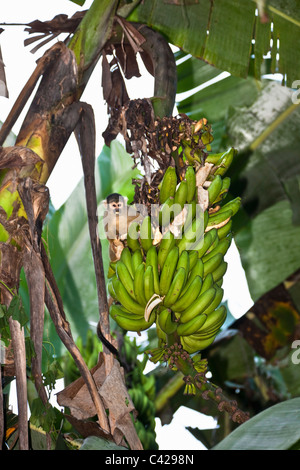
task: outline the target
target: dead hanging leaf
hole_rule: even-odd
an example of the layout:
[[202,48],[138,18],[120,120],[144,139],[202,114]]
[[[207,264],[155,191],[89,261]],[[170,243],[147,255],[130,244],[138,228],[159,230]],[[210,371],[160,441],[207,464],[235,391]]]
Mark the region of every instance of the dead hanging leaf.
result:
[[132,48],[129,44],[124,44],[120,45],[117,45],[114,47],[117,58],[126,79],[130,79],[133,77],[137,77],[137,78],[141,76],[138,65],[136,55]]
[[24,30],[30,34],[39,33],[43,33],[24,40],[24,45],[27,46],[34,42],[42,40],[36,47],[31,50],[32,53],[34,53],[41,47],[52,40],[56,38],[59,34],[64,33],[73,33],[78,26],[84,15],[87,11],[77,12],[70,18],[65,14],[61,14],[57,15],[51,20],[43,22],[44,21],[36,20],[26,24],[27,28]]
[[113,109],[119,109],[126,104],[129,100],[129,98],[124,80],[120,70],[118,62],[114,58],[109,64],[105,54],[103,54],[102,67],[103,71],[102,82],[103,92],[103,96],[109,107]]
[[20,169],[25,166],[29,167],[35,165],[40,162],[41,164],[43,161],[37,154],[30,149],[26,147],[16,146],[1,148],[0,146],[0,169],[12,168],[16,169]]
[[[125,438],[132,450],[142,450],[142,446],[136,433],[135,428],[130,413],[136,411],[126,388],[119,362],[115,360],[109,374],[106,376],[105,364],[102,356],[100,356],[100,360],[97,366],[91,370],[92,375],[100,396],[103,401],[105,407],[108,411],[108,415],[111,432],[114,442],[119,445],[123,444]],[[94,405],[83,379],[79,378],[63,390],[57,394],[57,401],[60,406],[68,407],[73,418],[83,421],[93,417],[96,413]]]

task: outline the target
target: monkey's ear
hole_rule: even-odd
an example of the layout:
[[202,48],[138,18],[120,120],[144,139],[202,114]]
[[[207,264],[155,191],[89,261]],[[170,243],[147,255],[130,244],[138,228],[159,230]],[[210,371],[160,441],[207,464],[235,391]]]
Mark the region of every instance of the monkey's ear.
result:
[[104,207],[107,208],[107,200],[105,199],[100,202],[101,206],[103,204]]
[[124,201],[127,206],[128,201],[128,197],[127,196],[123,196]]

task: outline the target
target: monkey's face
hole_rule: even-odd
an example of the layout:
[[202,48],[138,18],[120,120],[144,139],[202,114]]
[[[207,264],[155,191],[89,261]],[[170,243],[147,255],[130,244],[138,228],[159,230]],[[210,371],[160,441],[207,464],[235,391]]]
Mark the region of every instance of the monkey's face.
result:
[[111,211],[113,211],[117,216],[123,209],[124,211],[125,206],[124,201],[119,199],[119,201],[117,202],[115,201],[111,202],[108,204]]

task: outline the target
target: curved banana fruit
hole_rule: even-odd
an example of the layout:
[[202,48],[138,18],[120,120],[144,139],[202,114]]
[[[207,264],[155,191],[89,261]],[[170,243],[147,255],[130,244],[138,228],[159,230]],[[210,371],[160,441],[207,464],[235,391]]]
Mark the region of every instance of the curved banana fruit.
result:
[[153,269],[151,265],[147,266],[144,273],[144,289],[145,297],[147,302],[149,301],[152,296],[153,298],[154,292],[154,284]]
[[222,178],[220,175],[216,175],[212,181],[208,188],[209,205],[212,206],[219,196],[220,192],[222,188]]
[[174,246],[169,252],[163,266],[160,276],[160,295],[164,296],[165,295],[167,294],[170,287],[177,264],[179,256],[179,250],[177,246]]
[[205,292],[209,289],[214,285],[214,281],[212,273],[209,273],[204,279],[202,284],[201,293],[201,294]]
[[187,182],[184,180],[179,183],[177,190],[176,188],[176,190],[174,198],[174,217],[178,214],[180,213],[187,201],[187,197],[188,189]]
[[162,271],[165,261],[170,251],[175,245],[175,240],[174,235],[172,232],[168,231],[163,237],[160,243],[160,245],[158,251],[158,265],[160,269],[160,271]]
[[143,249],[146,253],[153,245],[153,232],[151,222],[151,218],[148,214],[148,216],[145,216],[142,222],[140,229],[140,242]]
[[121,305],[127,310],[135,314],[139,315],[144,316],[144,307],[134,300],[133,299],[127,291],[120,280],[116,277],[112,279],[112,284],[118,300]]
[[203,262],[204,263],[213,257],[217,254],[220,254],[224,256],[227,252],[231,244],[231,237],[226,237],[228,238],[225,238],[220,241],[218,239],[218,242],[214,249],[208,253],[202,258]]
[[232,212],[232,216],[233,216],[237,213],[240,208],[241,204],[241,199],[240,197],[236,197],[236,198],[231,200],[219,209],[218,213],[219,215],[222,214],[227,211],[231,210]]
[[210,304],[213,300],[216,294],[216,289],[212,287],[203,293],[200,293],[200,294],[196,300],[186,309],[180,314],[180,321],[181,323],[185,323],[194,318],[198,315],[202,313]]
[[227,270],[228,264],[227,262],[223,261],[212,273],[213,278],[214,282],[215,283],[222,279],[225,274]]
[[145,267],[144,263],[141,263],[137,268],[135,272],[134,279],[134,291],[135,297],[138,303],[145,308],[147,301],[145,296],[144,287],[144,279]]
[[159,197],[160,199],[160,203],[163,204],[170,196],[174,198],[177,184],[177,178],[176,171],[174,167],[168,167],[163,177],[161,184]]
[[140,250],[139,235],[139,231],[140,225],[138,222],[134,221],[132,222],[131,222],[128,230],[127,237],[126,242],[127,240],[127,245],[132,252],[135,252],[136,250]]
[[209,347],[213,342],[215,340],[215,336],[213,336],[207,339],[203,339],[195,338],[193,334],[189,336],[182,336],[180,337],[180,341],[184,349],[185,350],[190,354],[203,350]]
[[167,226],[171,223],[174,218],[174,197],[170,197],[161,205],[159,213],[159,223],[162,228],[166,227]]
[[132,260],[131,253],[128,247],[125,247],[122,251],[121,253],[120,260],[121,261],[125,264],[132,278],[133,278]]
[[190,204],[193,200],[195,195],[196,185],[196,176],[194,168],[190,165],[186,168],[185,179],[187,183],[187,195],[186,199],[188,204]]
[[175,302],[176,302],[180,295],[186,279],[186,270],[182,267],[180,267],[177,271],[171,283],[169,290],[168,290],[163,302],[165,307],[172,307]]
[[206,321],[205,322],[194,334],[200,335],[207,334],[211,334],[212,331],[214,333],[213,334],[220,329],[224,322],[225,322],[227,314],[226,308],[223,304],[221,306],[209,315],[206,317]]
[[218,308],[223,298],[224,292],[224,290],[219,286],[215,285],[216,293],[214,300],[211,303],[204,311],[203,314],[208,315],[209,315],[213,312]]
[[217,228],[217,232],[219,240],[221,240],[227,236],[231,231],[232,225],[232,220],[229,220],[227,223],[218,229]]
[[196,300],[200,293],[202,285],[202,279],[200,276],[196,276],[192,281],[189,286],[186,290],[172,306],[172,310],[179,313],[184,311],[186,309]]
[[158,256],[156,246],[153,245],[148,251],[146,257],[146,269],[148,266],[152,266],[153,272],[154,292],[154,293],[159,294],[160,294],[159,278],[158,265]]
[[189,251],[189,269],[192,270],[196,264],[198,259],[198,252],[196,250],[193,250]]
[[143,318],[137,318],[133,317],[129,312],[129,314],[125,312],[118,306],[113,304],[110,308],[110,313],[111,317],[115,320],[118,325],[125,330],[138,332],[143,331],[147,329],[154,323],[155,319],[155,315],[156,314],[152,313],[148,322]]
[[118,278],[130,296],[135,300],[136,300],[136,298],[134,292],[134,285],[133,280],[125,264],[120,260],[119,260],[116,265],[116,273]]
[[214,272],[220,265],[222,262],[224,258],[224,255],[220,253],[218,253],[203,263],[204,265],[204,275],[203,273],[204,278],[205,278],[207,274]]
[[177,330],[178,335],[183,336],[189,336],[192,334],[196,333],[205,323],[207,318],[205,314],[200,314],[185,323],[181,323],[178,325]]
[[143,260],[143,256],[140,250],[137,250],[133,252],[132,257],[132,267],[133,275],[135,275],[135,273],[139,265],[142,264]]
[[208,222],[207,227],[217,226],[224,222],[232,217],[232,210],[230,209],[226,210],[221,212],[221,208],[219,211],[215,213],[210,215],[209,218]]
[[231,164],[235,155],[237,154],[237,149],[236,151],[233,147],[223,154],[222,155],[215,166],[219,166],[218,167],[214,174],[223,176],[227,171]]
[[165,334],[169,335],[175,332],[178,324],[172,318],[172,312],[169,308],[164,308],[158,315],[157,320],[160,328]]

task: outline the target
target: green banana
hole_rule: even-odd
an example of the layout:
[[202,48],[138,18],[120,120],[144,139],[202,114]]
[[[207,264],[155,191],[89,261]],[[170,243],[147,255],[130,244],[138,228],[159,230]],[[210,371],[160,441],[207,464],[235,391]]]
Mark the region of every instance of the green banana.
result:
[[118,278],[121,282],[131,297],[135,300],[136,300],[134,292],[134,285],[133,280],[125,264],[120,260],[117,262],[116,269],[116,273]]
[[112,278],[113,287],[116,294],[118,300],[123,307],[127,310],[135,314],[139,315],[144,316],[144,307],[134,300],[133,299],[127,291],[119,279],[116,277],[117,278]]
[[224,238],[230,233],[232,226],[232,220],[230,220],[224,225],[218,229],[217,228],[217,232],[219,240],[223,239]]
[[202,294],[212,287],[214,285],[214,281],[212,273],[209,273],[204,279],[202,284],[201,293]]
[[241,204],[241,199],[240,197],[236,197],[236,198],[231,200],[221,207],[217,213],[220,215],[229,210],[233,211],[232,212],[232,216],[233,216],[237,213],[240,208]]
[[231,148],[222,155],[218,161],[217,164],[218,167],[214,174],[223,176],[226,173],[232,162],[234,157],[237,153],[237,151],[233,148]]
[[194,247],[193,245],[193,250],[196,250],[198,253],[198,258],[202,258],[202,257],[206,252],[209,248],[213,241],[213,237],[211,233],[210,232],[212,231],[207,231],[209,232],[204,233],[204,235],[198,242]]
[[110,312],[111,316],[119,314],[118,315],[128,318],[126,317],[129,317],[135,320],[140,320],[141,318],[141,316],[137,314],[133,313],[129,311],[125,308],[122,305],[113,303],[110,307]]
[[134,281],[134,291],[137,302],[142,306],[145,307],[147,303],[144,290],[144,277],[145,267],[144,262],[137,267],[137,268],[135,272]]
[[225,321],[227,316],[227,311],[225,306],[221,304],[221,306],[209,315],[207,317],[205,322],[194,334],[200,335],[211,332],[215,332],[219,330]]
[[180,255],[183,250],[188,250],[186,249],[193,250],[197,250],[196,246],[198,245],[201,238],[203,236],[204,226],[202,217],[198,218],[195,218],[190,225],[184,232],[183,236],[178,243],[179,253]]
[[182,336],[180,337],[180,341],[184,350],[191,354],[195,353],[195,352],[203,350],[209,347],[213,342],[215,338],[214,336],[210,338],[206,339],[203,339],[195,338],[193,334],[189,336]]
[[207,309],[205,309],[203,313],[206,315],[210,315],[216,308],[218,308],[222,300],[224,294],[224,290],[220,287],[216,285],[215,284],[216,294],[214,299]]
[[165,227],[169,225],[172,221],[174,217],[174,197],[170,197],[161,205],[159,213],[159,223],[161,227]]
[[199,276],[195,276],[197,277],[194,277],[186,290],[172,306],[172,310],[179,313],[184,311],[186,309],[196,300],[200,293],[202,285],[202,278]]
[[112,305],[110,308],[110,314],[119,326],[125,330],[138,332],[143,331],[147,329],[154,323],[155,319],[155,315],[156,314],[152,313],[148,322],[143,318],[133,318],[130,313],[126,315],[117,305]]
[[185,250],[180,254],[176,268],[176,272],[177,271],[181,268],[184,268],[186,275],[186,279],[190,270],[190,259],[188,251]]
[[190,204],[194,198],[195,194],[196,186],[196,177],[194,168],[190,165],[186,168],[185,179],[187,183],[187,195],[186,199],[188,204]]
[[222,279],[225,274],[227,270],[228,264],[227,262],[223,261],[212,273],[213,278],[214,282],[215,283]]
[[120,259],[126,266],[132,278],[133,278],[132,260],[132,256],[129,248],[127,247],[126,247],[122,250],[121,254]]
[[179,257],[179,251],[178,247],[174,246],[170,251],[164,263],[160,276],[160,293],[161,295],[165,295],[167,294],[170,287]]
[[216,175],[210,184],[207,191],[208,191],[209,202],[209,206],[212,206],[216,200],[219,196],[220,192],[222,188],[222,178],[220,175]]
[[196,264],[190,272],[188,276],[188,278],[182,292],[182,295],[189,289],[190,285],[197,276],[199,276],[201,279],[202,281],[204,269],[203,263],[201,259],[198,259]]
[[110,263],[108,271],[107,278],[109,279],[115,275],[115,267],[114,269],[111,265],[111,263]]
[[144,290],[146,301],[148,302],[150,298],[154,295],[154,284],[153,269],[151,265],[147,266],[144,273]]
[[195,199],[194,199],[189,203],[187,205],[187,213],[186,218],[184,222],[184,230],[186,230],[190,225],[195,218],[196,217],[197,209],[197,204]]
[[203,312],[210,304],[213,300],[216,294],[216,289],[212,287],[203,293],[200,293],[200,294],[196,300],[187,308],[181,313],[180,317],[180,321],[181,323],[185,323]]
[[179,297],[186,280],[186,272],[184,268],[180,267],[175,274],[172,281],[169,289],[167,292],[163,302],[165,307],[172,307]]
[[177,331],[178,335],[183,336],[190,336],[190,335],[195,333],[196,332],[205,324],[206,320],[206,316],[205,314],[201,314],[185,323],[180,323],[177,328]]
[[[188,189],[187,182],[184,180],[179,183],[179,184],[176,190],[174,198],[174,216],[175,216],[179,213],[180,213],[187,201],[187,197]],[[177,208],[176,204],[177,205],[179,206]]]
[[147,253],[146,260],[146,269],[148,266],[152,266],[153,270],[154,290],[155,294],[160,294],[159,280],[158,263],[158,256],[156,246],[153,245],[148,251]]
[[170,196],[174,198],[176,189],[177,183],[177,178],[176,171],[174,167],[168,167],[163,177],[161,184],[159,196],[160,202],[162,205]]
[[175,246],[175,241],[174,234],[169,231],[164,234],[164,235],[160,242],[158,252],[158,263],[160,270],[161,271],[162,271],[165,261],[168,255],[170,250]]
[[224,255],[220,253],[218,253],[209,259],[205,262],[203,262],[204,266],[204,278],[205,278],[207,274],[211,273],[217,269],[222,262],[224,258]]
[[208,154],[205,159],[205,162],[210,163],[214,163],[212,164],[216,165],[224,153],[225,152],[221,152],[221,153],[212,154]]
[[198,258],[198,252],[196,250],[192,250],[190,251],[189,252],[189,270],[191,271],[193,269],[197,262]]
[[[211,243],[206,251],[202,253],[202,249],[201,252],[201,257],[202,257],[209,253],[216,247],[219,242],[219,240],[217,234],[217,229],[215,228],[211,228],[213,229],[209,230],[211,241]],[[208,233],[207,231],[206,233]]]
[[210,215],[209,216],[207,227],[210,227],[215,226],[220,224],[226,220],[232,217],[232,210],[229,209],[221,212],[221,208],[219,211]]
[[222,180],[222,187],[219,194],[218,198],[215,201],[215,203],[219,202],[226,197],[227,194],[229,190],[231,183],[231,179],[228,177],[224,177]]
[[137,250],[133,252],[132,257],[132,265],[133,275],[134,275],[139,265],[142,264],[143,260],[143,256],[141,252],[141,250]]
[[[117,297],[115,292],[113,288],[112,279],[113,278],[110,278],[107,283],[107,287],[108,293],[111,298],[115,300],[117,300]],[[114,276],[116,276],[115,273]]]
[[148,214],[148,216],[145,216],[142,222],[140,229],[140,242],[143,249],[143,250],[147,252],[153,245],[153,234],[151,222],[151,218]]
[[203,263],[204,263],[210,259],[217,254],[221,254],[224,256],[227,252],[230,246],[231,242],[231,238],[227,237],[218,242],[215,248],[204,256],[202,259]]
[[127,245],[133,253],[137,250],[140,250],[140,244],[138,238],[139,238],[138,234],[140,226],[138,222],[133,221],[130,225],[128,230],[127,237]]
[[158,315],[157,319],[159,326],[162,331],[168,335],[172,334],[176,331],[177,327],[178,324],[172,318],[172,312],[169,308],[164,308]]

